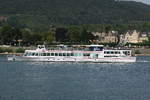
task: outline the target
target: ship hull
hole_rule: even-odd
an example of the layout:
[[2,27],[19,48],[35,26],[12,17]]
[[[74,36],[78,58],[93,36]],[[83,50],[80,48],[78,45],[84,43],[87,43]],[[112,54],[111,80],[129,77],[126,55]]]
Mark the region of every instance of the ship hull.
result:
[[111,62],[109,63],[114,62],[136,62],[136,57],[109,57],[97,58],[93,59],[95,58],[82,58],[68,57],[26,57],[20,56],[16,56],[14,57],[8,57],[8,60],[11,61],[38,61],[45,62],[43,61],[48,62],[89,62],[102,63],[100,62],[104,63],[107,62],[105,63],[109,62],[107,63]]

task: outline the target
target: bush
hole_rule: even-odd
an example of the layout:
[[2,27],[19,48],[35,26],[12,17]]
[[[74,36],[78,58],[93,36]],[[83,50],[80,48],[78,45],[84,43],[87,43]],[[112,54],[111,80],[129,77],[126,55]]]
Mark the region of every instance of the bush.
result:
[[6,48],[5,47],[4,52],[12,53],[13,51],[14,50],[10,48]]
[[16,49],[16,53],[24,53],[25,49],[21,48],[17,48],[19,49]]
[[0,53],[3,53],[4,51],[4,49],[2,48],[0,48]]
[[135,54],[140,54],[142,53],[138,50],[135,50]]
[[4,52],[12,53],[13,51],[13,49],[9,48],[0,48],[0,53],[6,53]]

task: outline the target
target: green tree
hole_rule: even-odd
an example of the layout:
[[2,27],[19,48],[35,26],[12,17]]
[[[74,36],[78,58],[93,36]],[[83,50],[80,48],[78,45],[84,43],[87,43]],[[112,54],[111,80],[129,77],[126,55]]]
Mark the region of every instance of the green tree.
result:
[[48,32],[44,34],[46,35],[42,38],[45,38],[43,40],[48,44],[52,43],[55,39],[54,33],[51,31]]
[[64,42],[68,40],[68,34],[67,36],[68,29],[63,27],[58,27],[60,28],[56,28],[55,33],[55,37],[56,41],[60,42]]
[[68,28],[68,33],[67,33],[71,42],[78,42],[76,41],[80,42],[81,38],[80,36],[80,32],[81,32],[79,27],[75,26],[72,26]]
[[150,46],[150,35],[148,38],[148,46]]
[[31,44],[35,45],[42,44],[45,42],[41,39],[43,39],[42,34],[37,32],[36,33],[32,32],[31,37],[32,40],[31,41],[30,40]]
[[11,44],[11,41],[12,43],[15,39],[15,33],[14,28],[8,25],[7,26],[3,26],[1,29],[1,34],[0,32],[1,38],[2,45],[3,44]]
[[28,29],[24,29],[23,31],[22,29],[22,39],[24,44],[27,45],[32,45],[43,44],[43,39],[42,41],[43,37],[44,36],[40,33],[42,32],[32,32],[32,31]]
[[86,43],[91,41],[89,40],[93,40],[95,38],[92,33],[87,31],[86,29],[82,29],[80,33],[80,38],[81,40],[79,41],[84,42]]
[[26,45],[30,45],[32,40],[32,35],[30,34],[32,34],[31,30],[27,29],[20,30],[22,31],[22,36],[23,44]]

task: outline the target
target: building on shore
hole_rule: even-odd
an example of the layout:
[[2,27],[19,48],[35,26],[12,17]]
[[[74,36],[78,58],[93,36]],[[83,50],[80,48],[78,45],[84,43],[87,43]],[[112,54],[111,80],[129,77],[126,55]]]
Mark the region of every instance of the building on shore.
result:
[[148,41],[148,33],[142,33],[141,35],[140,33],[139,41],[140,43],[146,41]]
[[92,32],[93,35],[97,37],[95,41],[97,43],[117,43],[119,39],[118,38],[118,32],[116,31],[109,31],[108,33],[104,32]]
[[122,44],[131,43],[140,43],[144,41],[148,41],[148,33],[143,33],[145,32],[141,33],[143,32],[139,32],[136,30],[130,30],[128,31],[123,34],[121,34],[119,38],[120,38],[120,42],[118,42]]
[[124,35],[124,42],[127,43],[138,43],[139,42],[139,38],[140,32],[139,32],[135,30],[131,31],[133,30],[129,31],[127,31]]
[[145,41],[148,41],[148,37],[150,36],[150,33],[142,32],[140,32],[136,30],[130,30],[126,31],[126,32],[119,35],[117,31],[109,31],[108,33],[104,32],[92,32],[93,35],[97,37],[94,41],[96,43],[118,43],[124,45],[127,43],[141,43]]

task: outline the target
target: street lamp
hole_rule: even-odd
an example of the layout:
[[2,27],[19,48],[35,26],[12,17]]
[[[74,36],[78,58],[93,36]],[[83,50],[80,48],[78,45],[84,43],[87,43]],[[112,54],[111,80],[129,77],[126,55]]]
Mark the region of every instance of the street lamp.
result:
[[19,43],[19,48],[20,46],[20,45],[23,40],[20,39],[16,41],[20,42]]

